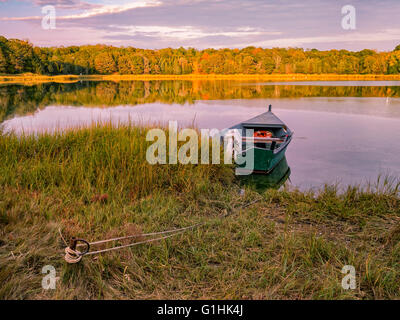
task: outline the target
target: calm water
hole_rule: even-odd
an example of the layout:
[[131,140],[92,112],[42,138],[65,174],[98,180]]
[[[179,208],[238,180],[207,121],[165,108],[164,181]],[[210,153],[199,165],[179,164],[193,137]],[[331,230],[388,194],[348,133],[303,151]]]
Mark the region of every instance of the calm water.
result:
[[6,131],[26,132],[51,131],[56,129],[87,125],[97,121],[124,122],[128,121],[165,123],[171,120],[177,120],[181,126],[195,125],[200,128],[225,128],[266,111],[267,104],[273,104],[273,112],[283,120],[296,134],[287,152],[287,162],[291,169],[290,179],[292,184],[303,189],[320,186],[324,183],[363,184],[367,181],[376,181],[379,174],[388,174],[400,177],[400,90],[397,82],[361,82],[276,83],[243,83],[231,81],[207,82],[171,81],[127,82],[117,84],[105,82],[62,85],[58,84],[48,84],[34,87],[8,86],[0,87],[0,94],[2,125]]

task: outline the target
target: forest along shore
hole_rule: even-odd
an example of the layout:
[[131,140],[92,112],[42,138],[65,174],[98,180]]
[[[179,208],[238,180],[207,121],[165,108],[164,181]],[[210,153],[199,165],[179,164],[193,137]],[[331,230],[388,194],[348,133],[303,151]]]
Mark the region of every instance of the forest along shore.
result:
[[168,48],[153,50],[130,47],[119,47],[103,45],[90,45],[63,47],[41,47],[35,46],[28,41],[16,39],[10,39],[0,36],[0,74],[14,74],[29,73],[45,75],[109,75],[115,74],[124,75],[180,75],[203,74],[212,75],[263,74],[313,74],[317,75],[330,74],[352,75],[365,74],[387,75],[400,74],[400,44],[391,51],[379,52],[375,50],[366,49],[359,51],[337,50],[333,49],[324,51],[314,49],[290,48],[257,48],[252,46],[240,49],[214,49],[210,48],[201,50],[193,48],[180,48],[176,49]]

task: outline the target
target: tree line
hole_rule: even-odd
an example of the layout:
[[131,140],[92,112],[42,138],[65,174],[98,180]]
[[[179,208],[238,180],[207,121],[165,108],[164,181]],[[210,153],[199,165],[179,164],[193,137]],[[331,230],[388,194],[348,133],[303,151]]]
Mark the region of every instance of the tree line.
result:
[[176,49],[168,48],[156,50],[141,49],[132,47],[118,47],[103,45],[93,45],[62,47],[35,47],[27,40],[10,39],[0,36],[0,74],[34,73],[43,75],[88,74],[169,74],[175,75],[186,74],[289,74],[293,73],[312,74],[400,74],[400,45],[390,52],[379,52],[368,49],[356,52],[344,50],[336,50],[320,51],[315,49],[307,50],[299,48],[279,48],[267,49],[252,47],[248,47],[241,49],[211,49],[199,50],[192,48],[180,48]]
[[24,115],[35,112],[39,108],[43,108],[50,105],[56,105],[98,107],[99,105],[106,106],[133,105],[156,102],[185,104],[200,100],[247,99],[291,98],[310,97],[400,97],[400,86],[337,86],[291,85],[261,85],[237,86],[234,81],[196,81],[169,80],[167,81],[123,81],[119,82],[105,81],[85,81],[73,83],[44,83],[31,86],[11,85],[0,85],[0,128],[3,121],[17,115]]

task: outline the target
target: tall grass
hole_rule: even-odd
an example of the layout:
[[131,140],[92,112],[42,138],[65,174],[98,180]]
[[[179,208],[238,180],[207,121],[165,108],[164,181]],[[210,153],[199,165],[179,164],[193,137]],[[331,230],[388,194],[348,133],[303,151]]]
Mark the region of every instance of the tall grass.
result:
[[152,142],[146,142],[146,133],[150,127],[132,126],[128,124],[115,126],[110,123],[95,125],[89,128],[80,128],[73,130],[17,136],[13,134],[0,133],[0,185],[4,185],[38,191],[48,191],[54,188],[61,189],[66,196],[76,196],[87,199],[97,193],[106,193],[112,197],[116,195],[122,199],[138,199],[156,191],[189,192],[208,187],[208,183],[222,179],[231,179],[232,175],[229,169],[221,165],[150,165],[146,159],[146,150]]
[[[317,193],[283,189],[259,193],[246,186],[245,195],[240,196],[230,167],[221,165],[149,165],[145,159],[148,143],[145,138],[148,128],[106,124],[62,132],[26,135],[0,133],[0,299],[142,299],[188,299],[216,298],[223,299],[399,299],[400,285],[400,199],[398,195],[398,185],[383,181],[384,189],[350,187],[343,193],[335,187],[327,186]],[[58,233],[60,227],[65,237],[76,236],[92,241],[135,233],[158,231],[191,225],[199,222],[206,222],[202,227],[168,240],[94,256],[86,256],[79,264],[69,265],[63,261],[64,245]],[[55,266],[58,278],[55,291],[41,289],[42,269],[45,264]],[[343,266],[349,264],[356,268],[357,290],[344,290],[341,286]],[[261,200],[245,209],[231,210],[255,199]]]

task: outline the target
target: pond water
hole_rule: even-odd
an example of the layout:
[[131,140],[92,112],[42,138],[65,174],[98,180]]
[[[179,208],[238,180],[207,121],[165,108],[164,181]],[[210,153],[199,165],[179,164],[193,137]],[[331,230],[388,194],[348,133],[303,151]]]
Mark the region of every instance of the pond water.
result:
[[317,188],[323,184],[339,183],[343,186],[376,181],[379,175],[389,175],[400,178],[400,90],[397,82],[361,82],[243,83],[232,81],[162,81],[142,82],[134,81],[117,83],[105,82],[88,82],[72,84],[46,84],[29,87],[11,85],[0,87],[1,119],[3,129],[7,131],[24,132],[50,131],[86,125],[99,121],[149,123],[164,123],[176,119],[181,127],[195,125],[199,128],[226,128],[266,111],[268,104],[272,104],[274,113],[286,123],[296,134],[287,151],[287,163],[291,170],[290,179],[292,185],[302,189]]

